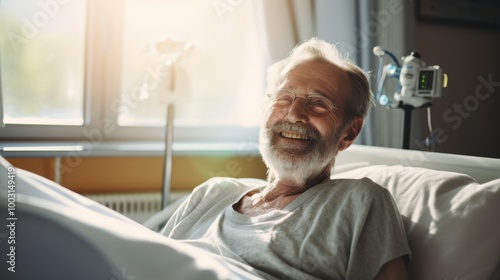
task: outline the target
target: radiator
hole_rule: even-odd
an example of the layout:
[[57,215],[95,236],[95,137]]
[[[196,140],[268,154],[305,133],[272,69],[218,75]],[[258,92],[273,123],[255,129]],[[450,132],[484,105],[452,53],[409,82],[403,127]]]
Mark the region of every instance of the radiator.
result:
[[[120,213],[129,218],[142,224],[143,223],[152,216],[160,211],[161,207],[161,193],[157,192],[142,193],[123,193],[101,194],[87,194],[86,197],[95,201],[111,209]],[[170,195],[170,200],[171,202],[189,193],[185,192],[172,192]]]

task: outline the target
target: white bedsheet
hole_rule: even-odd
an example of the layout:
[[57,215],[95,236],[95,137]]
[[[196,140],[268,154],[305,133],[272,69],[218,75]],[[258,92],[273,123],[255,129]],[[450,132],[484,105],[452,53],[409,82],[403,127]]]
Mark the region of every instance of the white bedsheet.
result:
[[[7,235],[14,235],[15,264],[13,269],[7,270],[12,265],[2,262],[0,273],[2,279],[47,279],[42,276],[49,276],[59,280],[60,275],[71,275],[71,279],[77,279],[84,274],[91,275],[85,269],[92,271],[93,267],[80,264],[81,271],[68,271],[67,267],[86,258],[81,255],[84,250],[73,248],[70,243],[57,242],[57,238],[67,238],[62,236],[43,236],[44,224],[29,226],[31,214],[46,222],[47,226],[51,224],[67,229],[64,234],[72,234],[102,257],[99,263],[107,263],[109,267],[108,271],[101,269],[105,274],[98,277],[102,279],[229,279],[259,279],[247,272],[231,266],[221,258],[206,253],[196,248],[173,241],[111,210],[39,176],[22,170],[16,169],[10,189],[15,190],[15,207],[11,195],[10,206],[8,198],[9,163],[0,157],[0,208],[2,212],[0,216],[2,223],[12,223],[16,225]],[[7,253],[10,249],[5,242],[1,242],[2,256],[8,258]],[[7,207],[13,208],[14,215],[7,217]],[[41,255],[40,259],[31,259],[28,255]],[[43,246],[44,242],[51,244],[49,249]],[[54,258],[58,263],[51,263],[49,258]],[[39,263],[46,263],[45,267],[40,267]],[[32,248],[22,246],[30,243]]]

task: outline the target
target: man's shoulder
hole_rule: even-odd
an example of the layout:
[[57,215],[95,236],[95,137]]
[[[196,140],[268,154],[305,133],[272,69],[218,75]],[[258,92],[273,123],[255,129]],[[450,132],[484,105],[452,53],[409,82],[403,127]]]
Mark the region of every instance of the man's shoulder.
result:
[[352,179],[354,178],[337,178],[325,181],[321,189],[324,195],[331,196],[335,195],[342,194],[346,196],[365,197],[370,198],[376,196],[384,196],[389,193],[387,189],[374,182],[368,178]]
[[362,178],[340,178],[330,179],[326,181],[325,182],[326,185],[333,187],[345,188],[354,189],[358,189],[370,191],[378,191],[386,189],[376,183],[369,178],[365,177]]
[[262,179],[246,178],[217,177],[216,177],[213,177],[205,182],[198,186],[193,190],[193,194],[199,196],[217,195],[220,194],[228,195],[232,193],[239,194],[257,188],[265,186],[266,182]]
[[184,214],[195,212],[202,215],[210,209],[213,213],[217,212],[217,214],[229,205],[236,203],[240,197],[250,190],[257,188],[259,184],[264,185],[265,181],[254,179],[240,179],[225,177],[214,177],[195,187],[187,199],[185,206]]

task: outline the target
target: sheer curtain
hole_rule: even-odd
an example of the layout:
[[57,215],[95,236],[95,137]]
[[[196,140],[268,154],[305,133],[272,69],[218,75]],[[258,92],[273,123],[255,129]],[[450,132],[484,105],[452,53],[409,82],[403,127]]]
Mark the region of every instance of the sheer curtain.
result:
[[257,0],[255,2],[258,20],[260,27],[261,33],[264,37],[265,47],[267,51],[266,64],[269,65],[281,59],[285,58],[296,45],[301,42],[315,36],[314,17],[313,9],[314,5],[314,0]]
[[[372,89],[375,93],[378,60],[373,54],[372,50],[374,46],[379,45],[383,48],[391,51],[399,57],[409,54],[414,44],[413,36],[414,32],[413,2],[401,0],[377,0],[373,1],[355,0],[276,0],[270,1],[261,0],[256,1],[258,17],[267,51],[266,61],[268,65],[273,62],[287,56],[292,48],[299,43],[312,37],[317,37],[336,44],[351,59],[371,74]],[[359,144],[400,148],[402,143],[403,125],[403,112],[395,109],[388,109],[380,105],[375,105],[370,112],[362,132],[355,142]]]
[[[393,53],[398,58],[407,55],[414,50],[415,42],[415,37],[414,2],[399,0],[376,0],[374,6],[363,10],[365,20],[364,25],[367,28],[364,34],[372,35],[370,39],[373,43]],[[404,115],[402,109],[390,109],[378,104],[371,111],[367,123],[371,132],[367,138],[371,140],[370,145],[388,147],[402,148],[403,128]],[[370,65],[370,69],[377,69],[379,61],[373,54],[371,46],[363,52],[371,56]],[[372,89],[374,94],[377,83],[376,71],[373,71],[372,80]],[[418,120],[415,115],[421,113],[417,111],[413,111],[413,120]],[[384,64],[391,62],[389,58],[385,58]],[[388,91],[387,94],[392,97],[393,92]],[[413,129],[419,124],[414,122]]]

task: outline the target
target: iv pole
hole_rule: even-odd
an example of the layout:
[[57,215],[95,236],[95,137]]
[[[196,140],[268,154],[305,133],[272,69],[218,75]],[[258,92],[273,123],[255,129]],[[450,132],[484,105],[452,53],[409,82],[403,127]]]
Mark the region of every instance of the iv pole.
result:
[[[396,108],[399,108],[403,110],[404,114],[403,139],[402,142],[402,149],[410,150],[411,140],[411,134],[412,114],[413,110],[417,108],[411,105],[402,103]],[[432,103],[427,103],[422,106],[418,108],[423,108],[430,107]]]
[[411,122],[411,115],[414,108],[413,106],[409,105],[402,105],[401,108],[403,110],[404,114],[403,140],[402,147],[404,149],[410,150]]
[[[161,203],[162,209],[166,208],[169,202],[171,189],[172,167],[173,145],[173,135],[174,129],[173,125],[175,113],[174,108],[175,110],[174,100],[168,100],[166,121],[165,138],[164,140],[165,148],[163,165],[164,169],[163,171],[162,186],[162,199]],[[175,68],[173,62],[170,66],[170,77],[171,75],[169,91],[171,95],[175,89]]]
[[170,38],[155,43],[155,47],[168,71],[170,80],[169,81],[167,100],[167,111],[164,143],[165,145],[163,166],[162,191],[162,199],[161,203],[162,209],[168,206],[170,197],[171,188],[172,168],[173,146],[174,123],[176,83],[176,67],[181,57],[186,56],[191,49],[192,45],[189,43]]

